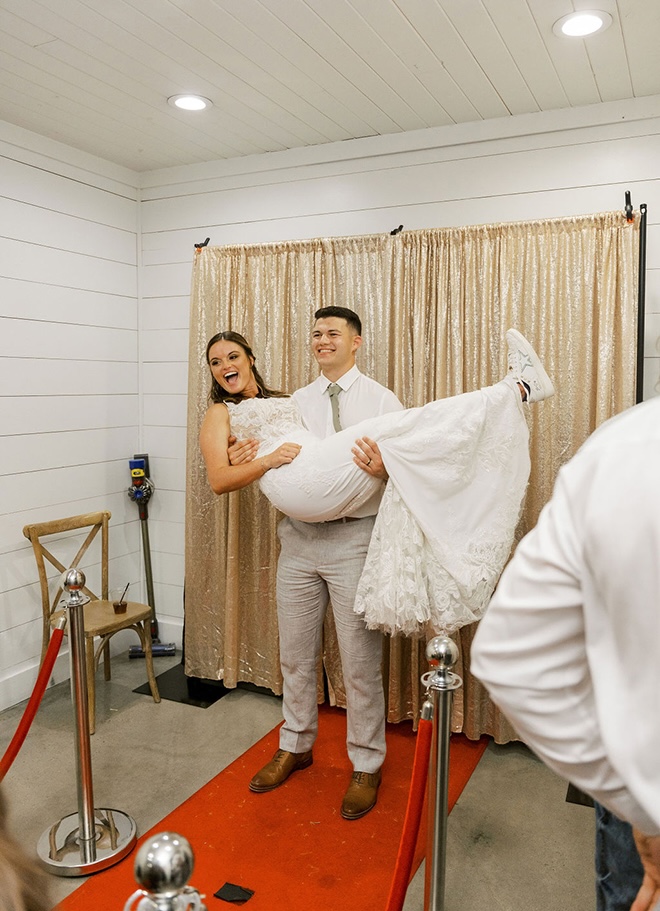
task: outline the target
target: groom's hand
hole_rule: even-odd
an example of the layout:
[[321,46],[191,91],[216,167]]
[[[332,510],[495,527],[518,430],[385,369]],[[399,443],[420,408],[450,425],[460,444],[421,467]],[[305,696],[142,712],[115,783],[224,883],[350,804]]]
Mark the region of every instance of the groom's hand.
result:
[[236,436],[230,435],[228,442],[228,446],[227,453],[229,461],[232,466],[249,463],[255,459],[259,444],[257,440],[253,439],[243,440],[237,440]]
[[389,477],[388,473],[384,466],[379,448],[376,442],[368,437],[356,440],[355,445],[352,450],[355,464],[368,474],[383,481],[387,481]]

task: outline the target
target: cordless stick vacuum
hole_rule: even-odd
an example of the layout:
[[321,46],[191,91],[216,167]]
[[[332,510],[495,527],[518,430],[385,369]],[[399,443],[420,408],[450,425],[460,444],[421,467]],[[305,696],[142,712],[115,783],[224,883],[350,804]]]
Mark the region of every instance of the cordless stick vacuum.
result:
[[[148,454],[136,455],[129,461],[132,483],[127,492],[130,499],[138,505],[143,547],[148,603],[151,608],[151,627],[152,653],[154,657],[175,655],[176,648],[174,643],[164,644],[159,641],[158,624],[155,607],[148,525],[148,509],[147,505],[155,488],[149,477]],[[129,658],[145,658],[145,651],[139,646],[130,646],[129,651]]]

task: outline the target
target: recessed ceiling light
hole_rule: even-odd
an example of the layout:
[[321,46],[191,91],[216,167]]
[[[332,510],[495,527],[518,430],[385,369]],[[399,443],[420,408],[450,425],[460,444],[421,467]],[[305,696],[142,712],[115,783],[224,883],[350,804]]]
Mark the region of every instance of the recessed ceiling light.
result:
[[612,23],[612,16],[608,13],[596,10],[586,10],[572,13],[559,19],[553,26],[553,32],[559,36],[578,37],[585,37],[607,29]]
[[199,111],[211,106],[212,102],[208,99],[202,96],[189,94],[181,94],[168,97],[168,104],[184,110],[193,111]]

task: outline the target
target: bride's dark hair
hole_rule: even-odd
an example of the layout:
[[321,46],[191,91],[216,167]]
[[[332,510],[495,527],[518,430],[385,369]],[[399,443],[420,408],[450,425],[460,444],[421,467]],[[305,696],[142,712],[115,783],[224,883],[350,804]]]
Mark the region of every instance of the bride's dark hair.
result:
[[[256,368],[254,355],[246,339],[238,333],[230,330],[226,330],[218,333],[209,340],[206,350],[206,360],[210,367],[209,353],[212,346],[219,341],[223,340],[235,343],[241,347],[251,362],[251,369],[258,388],[257,398],[280,397],[288,397],[286,393],[268,388]],[[212,375],[211,388],[209,394],[209,401],[215,403],[228,402],[237,404],[245,400],[246,396],[242,394],[232,395],[226,392]]]

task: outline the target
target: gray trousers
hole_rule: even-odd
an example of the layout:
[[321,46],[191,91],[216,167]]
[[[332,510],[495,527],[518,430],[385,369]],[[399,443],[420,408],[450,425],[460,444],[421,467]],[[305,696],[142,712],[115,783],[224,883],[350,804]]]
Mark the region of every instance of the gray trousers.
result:
[[347,700],[347,749],[349,758],[355,771],[376,772],[382,764],[385,754],[385,707],[382,676],[382,635],[377,631],[367,629],[363,620],[354,613],[353,606],[374,523],[374,516],[354,521],[311,524],[284,518],[278,528],[281,547],[277,573],[277,598],[281,667],[283,675],[283,705],[284,723],[280,733],[280,749],[301,753],[312,748],[318,732],[317,665],[321,651],[323,624],[328,601],[332,603]]

